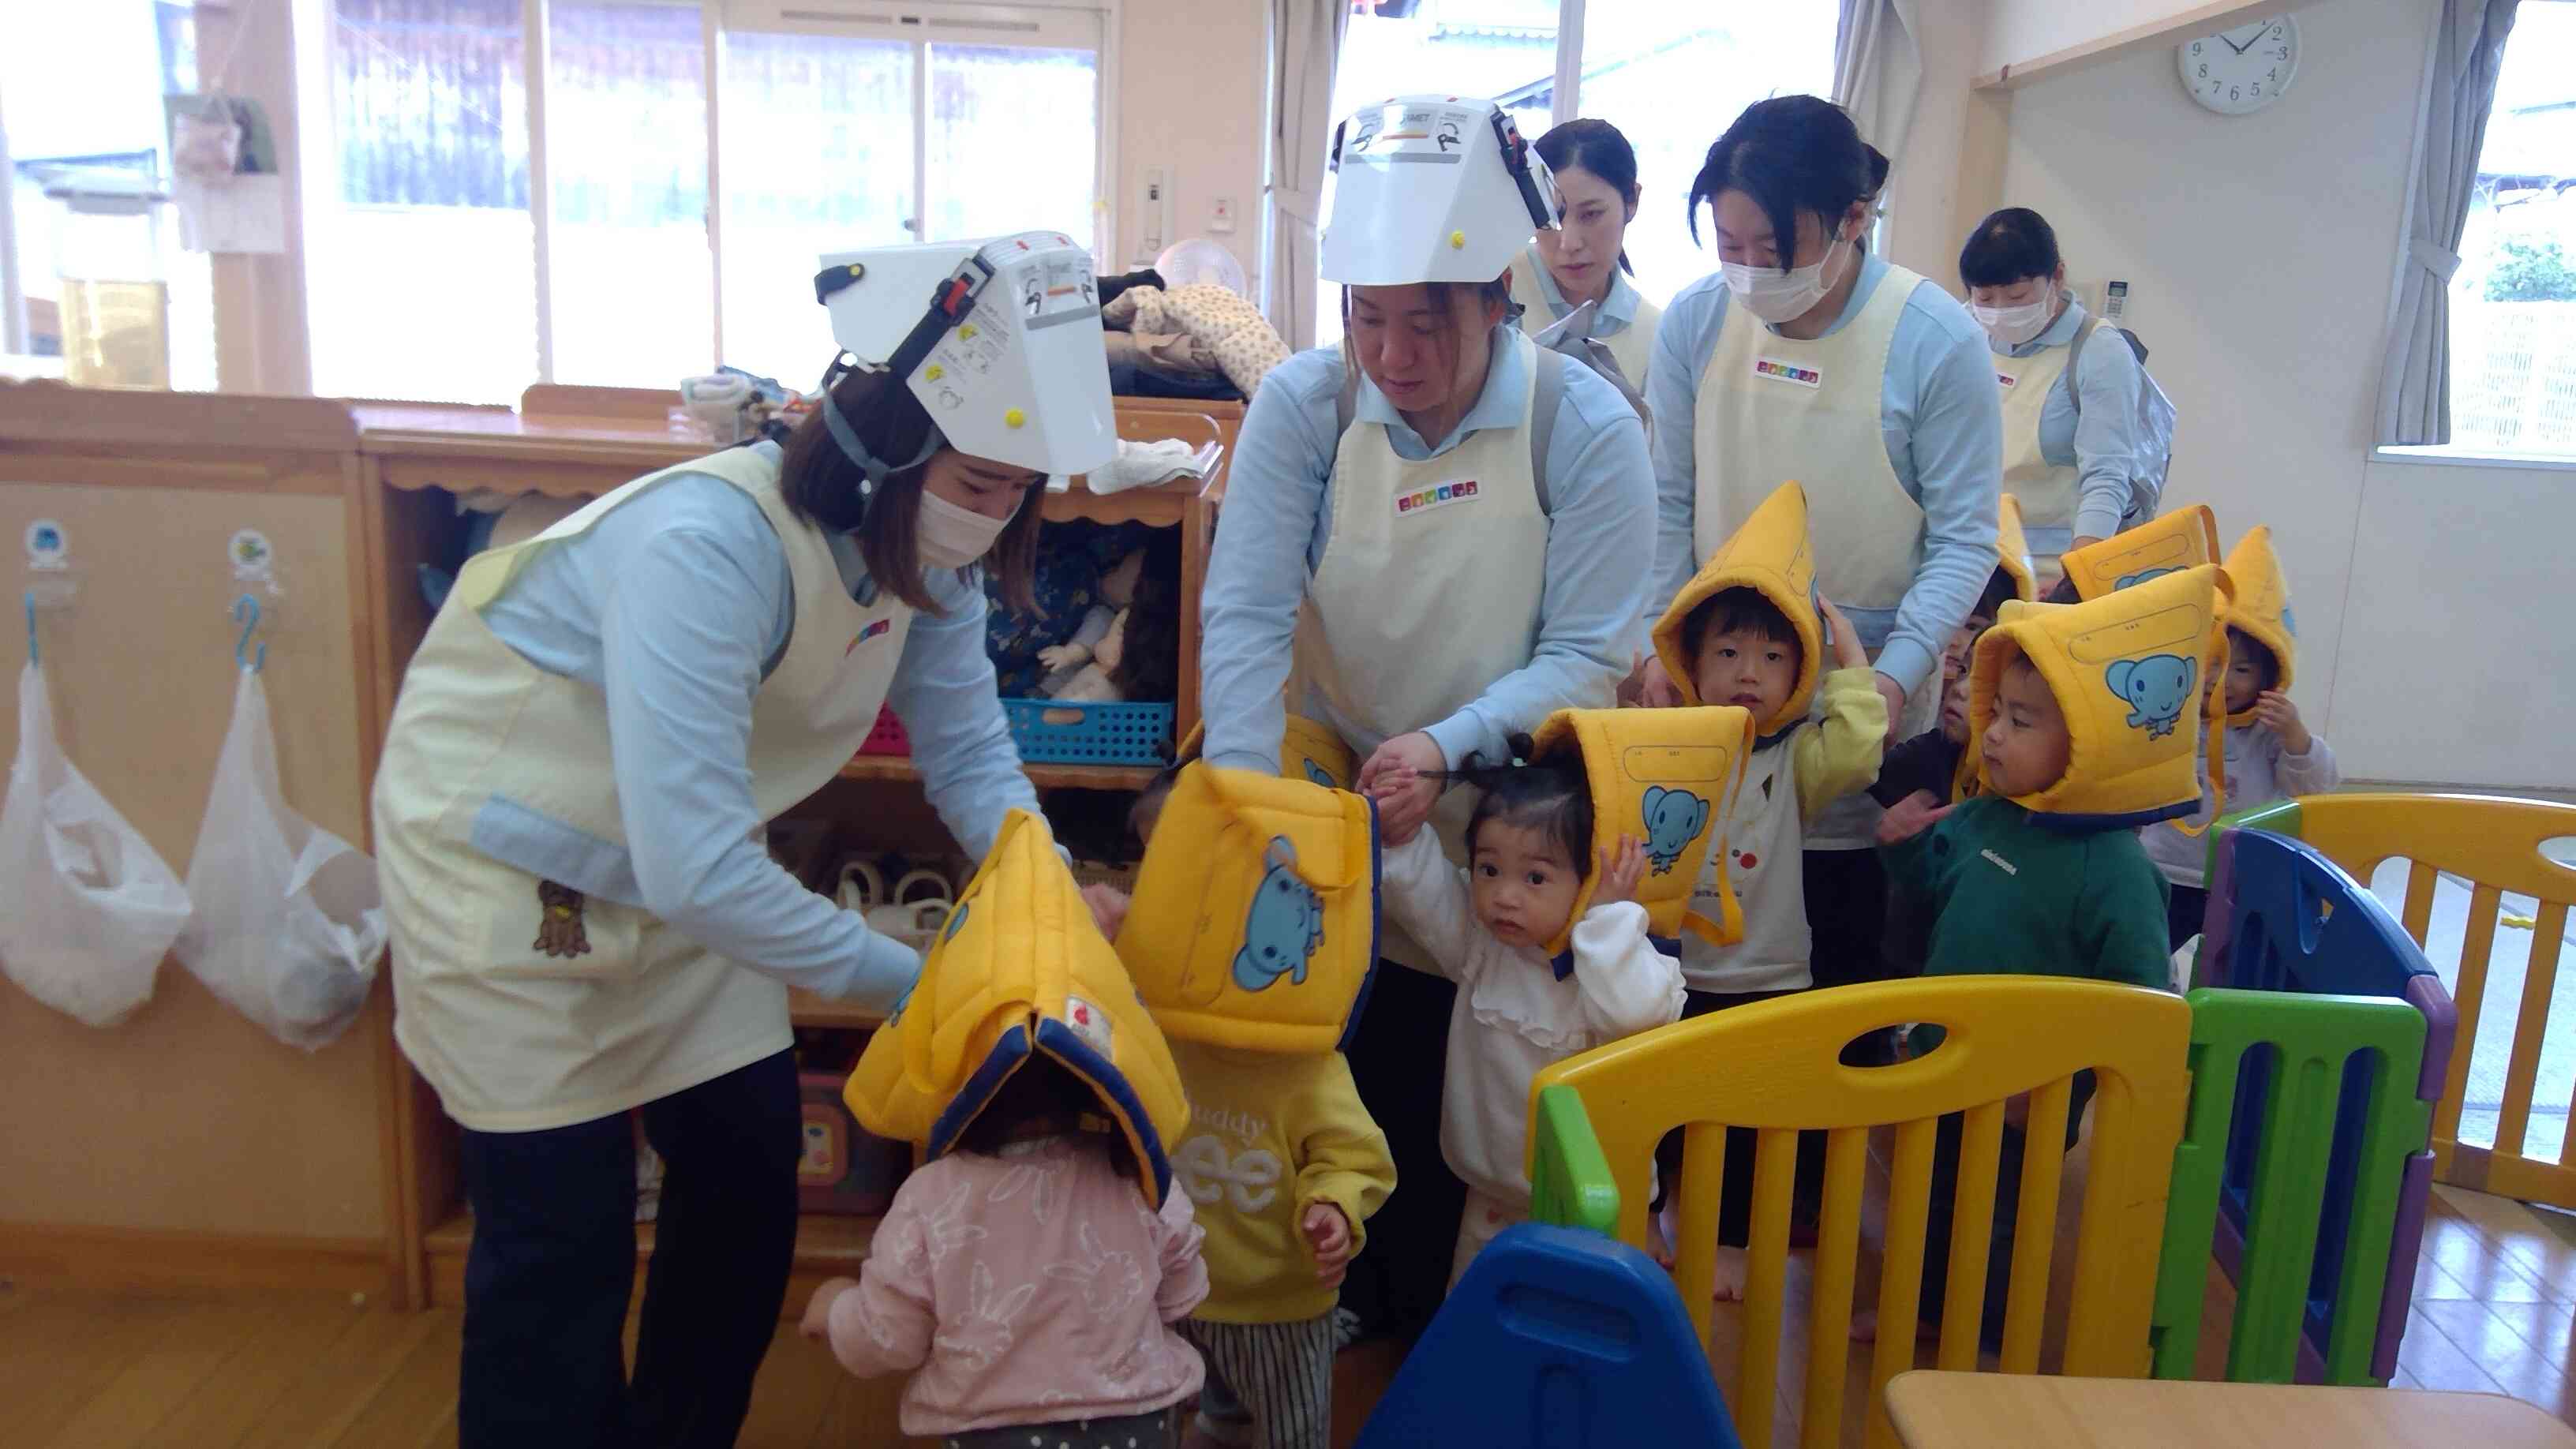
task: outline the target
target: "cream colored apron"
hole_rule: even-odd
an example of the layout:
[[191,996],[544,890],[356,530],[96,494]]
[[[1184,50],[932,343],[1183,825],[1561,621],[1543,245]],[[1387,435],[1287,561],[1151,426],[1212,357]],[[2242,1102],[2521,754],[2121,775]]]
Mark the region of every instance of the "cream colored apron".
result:
[[627,851],[600,691],[531,666],[488,628],[479,614],[538,553],[584,533],[612,510],[679,473],[713,473],[752,497],[785,543],[795,601],[790,644],[756,696],[748,755],[755,806],[766,822],[832,779],[866,735],[893,679],[913,610],[884,593],[869,608],[852,601],[824,534],[786,509],[774,464],[751,450],[731,450],[630,482],[527,542],[470,560],[408,669],[374,790],[377,854],[392,931],[397,1041],[458,1122],[481,1131],[528,1131],[591,1120],[682,1090],[787,1048],[791,1040],[783,985],[718,957],[643,910]]
[[[1896,329],[1921,276],[1891,264],[1856,317],[1828,336],[1806,341],[1778,335],[1740,306],[1729,306],[1699,384],[1695,408],[1694,557],[1705,560],[1784,480],[1805,484],[1820,593],[1838,605],[1892,611],[1912,587],[1921,557],[1924,513],[1898,479],[1887,455],[1881,421],[1884,374]],[[1864,794],[1826,809],[1808,828],[1808,848],[1849,849],[1870,845],[1878,810]],[[1904,718],[1892,727],[1891,744],[1927,729],[1938,714],[1938,673],[1910,694]]]
[[[2000,390],[2005,448],[2002,492],[2014,494],[2022,508],[2025,530],[2072,528],[2080,500],[2077,466],[2049,464],[2042,456],[2039,433],[2041,416],[2047,400],[2063,377],[2071,349],[2053,345],[2025,358],[1996,355],[1994,365]],[[2044,587],[2061,575],[2058,552],[2032,550],[2032,568]]]

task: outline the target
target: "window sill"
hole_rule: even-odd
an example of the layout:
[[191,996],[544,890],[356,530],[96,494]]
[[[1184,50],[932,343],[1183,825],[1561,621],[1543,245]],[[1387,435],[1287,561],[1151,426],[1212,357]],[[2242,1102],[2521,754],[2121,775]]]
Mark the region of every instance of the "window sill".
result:
[[2425,446],[2383,446],[2372,449],[2371,461],[2401,464],[2553,471],[2576,471],[2576,454],[2513,453],[2472,448],[2458,445],[2429,445]]

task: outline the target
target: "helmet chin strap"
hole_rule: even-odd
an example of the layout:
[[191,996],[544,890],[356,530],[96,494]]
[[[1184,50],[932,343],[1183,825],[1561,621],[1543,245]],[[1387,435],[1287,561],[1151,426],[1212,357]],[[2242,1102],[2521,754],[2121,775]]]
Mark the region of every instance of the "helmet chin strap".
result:
[[864,473],[866,481],[859,491],[863,499],[868,498],[894,474],[921,465],[946,443],[935,423],[929,428],[919,452],[907,462],[893,465],[874,455],[865,445],[833,397],[832,386],[844,370],[836,359],[834,367],[828,371],[822,391],[821,409],[826,427],[845,456]]

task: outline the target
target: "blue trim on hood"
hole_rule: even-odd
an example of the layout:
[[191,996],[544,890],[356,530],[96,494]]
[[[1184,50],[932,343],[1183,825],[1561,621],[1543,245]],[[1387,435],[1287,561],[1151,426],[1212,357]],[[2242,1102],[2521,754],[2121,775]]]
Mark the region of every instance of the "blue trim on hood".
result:
[[2169,820],[2187,817],[2199,810],[2199,803],[2196,799],[2150,810],[2120,813],[2068,813],[2028,810],[2023,807],[2037,826],[2057,834],[2080,835],[2104,833],[2121,829],[2132,829]]
[[1049,1018],[1041,1018],[1036,1027],[1038,1045],[1088,1083],[1121,1118],[1155,1180],[1154,1202],[1158,1208],[1171,1187],[1169,1161],[1157,1130],[1122,1073],[1078,1035],[1068,1024]]
[[1026,1026],[1015,1025],[1004,1032],[990,1053],[931,1126],[926,1157],[934,1160],[951,1150],[959,1136],[1013,1072],[1027,1059],[1031,1050]]

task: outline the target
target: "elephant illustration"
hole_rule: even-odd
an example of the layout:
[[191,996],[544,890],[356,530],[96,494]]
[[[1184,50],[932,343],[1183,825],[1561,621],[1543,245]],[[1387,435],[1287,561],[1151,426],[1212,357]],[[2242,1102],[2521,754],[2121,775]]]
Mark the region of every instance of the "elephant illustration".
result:
[[1268,869],[1258,887],[1246,919],[1244,942],[1232,965],[1233,981],[1245,991],[1264,991],[1284,974],[1300,985],[1307,979],[1309,962],[1323,940],[1323,905],[1317,893],[1293,872],[1296,860],[1293,843],[1283,836],[1273,838],[1264,856]]
[[2178,655],[2163,654],[2111,662],[2106,672],[2106,684],[2113,694],[2131,706],[2127,723],[2131,728],[2146,728],[2151,739],[2172,734],[2194,699],[2193,688],[2197,673],[2197,661]]
[[1655,874],[1669,874],[1678,864],[1691,842],[1706,828],[1712,807],[1708,801],[1687,791],[1651,786],[1645,792],[1643,806],[1647,857]]

